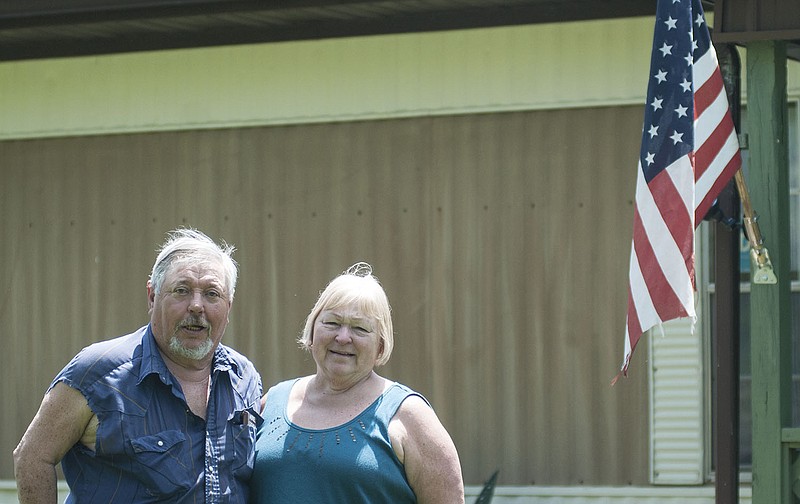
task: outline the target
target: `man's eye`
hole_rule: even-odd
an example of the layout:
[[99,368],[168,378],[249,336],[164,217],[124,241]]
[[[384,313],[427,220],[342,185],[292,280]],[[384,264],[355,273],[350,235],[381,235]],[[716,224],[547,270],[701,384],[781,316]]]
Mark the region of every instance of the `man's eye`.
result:
[[188,293],[189,292],[187,288],[185,287],[177,287],[173,289],[173,292],[178,295],[184,295]]
[[213,298],[218,298],[222,295],[217,291],[213,290],[207,292],[207,296]]

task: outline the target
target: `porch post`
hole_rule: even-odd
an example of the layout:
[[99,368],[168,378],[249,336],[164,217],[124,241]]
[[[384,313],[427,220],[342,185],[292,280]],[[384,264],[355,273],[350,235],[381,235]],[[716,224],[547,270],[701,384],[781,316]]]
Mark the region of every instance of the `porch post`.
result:
[[747,44],[747,119],[749,135],[749,185],[753,207],[759,215],[759,225],[778,280],[776,284],[757,284],[751,280],[751,342],[753,445],[753,504],[792,503],[787,452],[782,445],[782,429],[791,423],[791,338],[789,208],[788,179],[786,46],[784,41],[755,41]]

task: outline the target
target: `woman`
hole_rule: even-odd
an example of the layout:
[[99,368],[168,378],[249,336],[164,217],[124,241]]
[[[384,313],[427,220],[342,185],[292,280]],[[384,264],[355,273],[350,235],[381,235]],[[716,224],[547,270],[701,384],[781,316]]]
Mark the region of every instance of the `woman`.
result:
[[358,263],[330,282],[308,316],[299,343],[312,354],[316,367],[316,374],[280,383],[270,389],[264,398],[263,423],[258,433],[255,468],[250,487],[256,504],[328,503],[343,504],[464,503],[464,491],[460,463],[454,443],[426,400],[405,386],[379,376],[374,368],[388,362],[393,346],[393,330],[389,303],[384,291],[367,263]]

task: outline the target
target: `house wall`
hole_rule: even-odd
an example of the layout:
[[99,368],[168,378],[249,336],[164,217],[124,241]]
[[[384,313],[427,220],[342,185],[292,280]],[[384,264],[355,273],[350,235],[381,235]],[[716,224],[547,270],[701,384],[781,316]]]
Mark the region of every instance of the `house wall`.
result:
[[649,53],[652,21],[630,19],[604,22],[586,22],[294,42],[0,63],[0,111],[0,138],[19,138],[124,132],[227,127],[496,111],[599,106],[637,103],[645,91]]
[[477,484],[498,468],[508,484],[639,484],[647,482],[647,374],[640,358],[637,378],[613,388],[608,385],[619,364],[620,311],[624,312],[627,240],[619,240],[616,227],[632,218],[631,185],[623,154],[635,148],[641,107],[590,108],[241,128],[0,141],[5,183],[0,190],[2,235],[3,274],[10,296],[6,305],[7,346],[16,358],[3,368],[2,390],[18,404],[0,413],[13,428],[5,447],[10,452],[53,376],[83,345],[133,330],[147,321],[145,281],[164,232],[179,225],[195,226],[236,245],[242,271],[226,341],[252,358],[267,384],[314,370],[308,357],[294,341],[320,289],[347,266],[361,260],[372,263],[394,307],[396,351],[383,373],[411,385],[429,398],[460,448],[467,482]]

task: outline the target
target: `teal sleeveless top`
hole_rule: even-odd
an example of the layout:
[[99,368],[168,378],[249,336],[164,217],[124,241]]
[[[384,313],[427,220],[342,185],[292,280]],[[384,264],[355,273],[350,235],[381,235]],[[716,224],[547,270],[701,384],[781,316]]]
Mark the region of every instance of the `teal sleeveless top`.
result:
[[416,496],[406,480],[404,468],[393,451],[387,425],[407,396],[418,394],[402,384],[393,383],[367,408],[351,421],[336,427],[319,430],[307,429],[295,425],[287,419],[286,408],[290,392],[297,379],[278,383],[268,391],[267,402],[262,413],[264,420],[257,433],[255,465],[251,483],[251,502],[257,504],[394,504],[417,503]]

